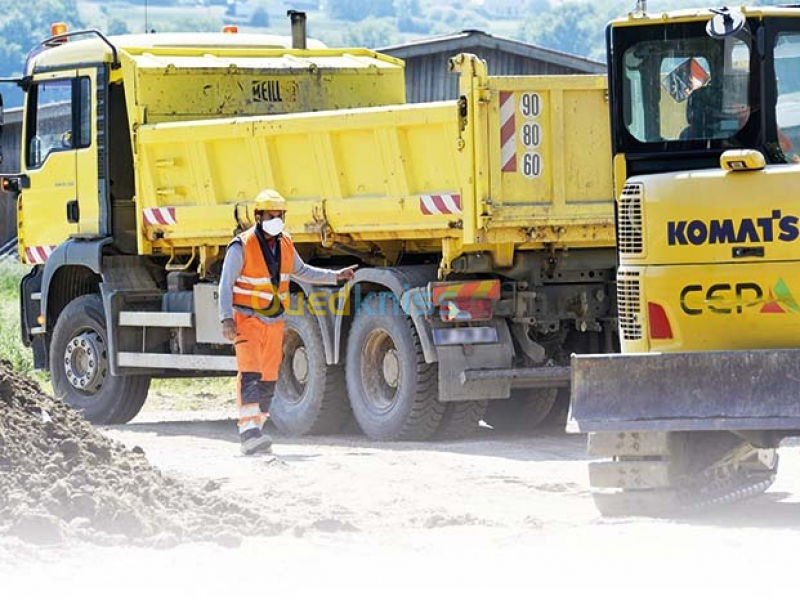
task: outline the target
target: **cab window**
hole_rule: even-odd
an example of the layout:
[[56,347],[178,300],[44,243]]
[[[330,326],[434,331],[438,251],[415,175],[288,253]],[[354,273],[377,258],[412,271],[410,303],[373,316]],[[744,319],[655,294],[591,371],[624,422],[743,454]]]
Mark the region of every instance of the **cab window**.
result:
[[91,83],[88,77],[54,80],[34,84],[29,93],[28,133],[26,143],[28,168],[34,168],[41,166],[50,154],[89,147],[91,143]]
[[729,140],[741,130],[752,112],[748,102],[748,88],[750,72],[750,49],[745,42],[730,38],[720,41],[703,35],[669,40],[648,40],[632,45],[623,55],[625,84],[624,111],[628,131],[637,141],[646,143],[691,140]]
[[777,97],[776,104],[776,111],[777,135],[780,148],[787,161],[794,162],[800,162],[800,33],[783,33],[776,37],[775,52],[775,69]]

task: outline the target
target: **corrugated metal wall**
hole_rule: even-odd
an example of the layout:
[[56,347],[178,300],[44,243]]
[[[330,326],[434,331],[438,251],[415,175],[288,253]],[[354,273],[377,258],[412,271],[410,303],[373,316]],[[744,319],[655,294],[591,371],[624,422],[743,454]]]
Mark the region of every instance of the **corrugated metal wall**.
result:
[[[455,53],[450,51],[406,58],[406,89],[408,102],[423,102],[456,99],[458,94],[458,76],[448,72],[448,61]],[[473,53],[487,61],[490,75],[524,75],[586,73],[582,71],[544,61],[484,47],[466,47],[459,51]],[[397,57],[403,58],[400,52]]]

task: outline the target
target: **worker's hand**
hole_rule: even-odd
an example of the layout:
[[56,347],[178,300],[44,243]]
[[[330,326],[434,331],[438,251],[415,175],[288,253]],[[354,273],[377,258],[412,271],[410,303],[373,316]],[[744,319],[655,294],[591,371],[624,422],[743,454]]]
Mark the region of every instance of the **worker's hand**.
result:
[[224,338],[234,343],[237,333],[235,322],[233,319],[226,319],[222,321],[222,331]]
[[337,271],[337,283],[340,283],[352,280],[355,275],[355,271],[359,265],[352,265]]

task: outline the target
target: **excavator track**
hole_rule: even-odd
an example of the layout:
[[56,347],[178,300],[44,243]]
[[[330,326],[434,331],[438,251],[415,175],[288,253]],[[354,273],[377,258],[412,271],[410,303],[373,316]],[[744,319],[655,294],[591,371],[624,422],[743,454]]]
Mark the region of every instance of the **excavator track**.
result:
[[739,501],[759,495],[771,486],[777,473],[778,457],[775,448],[759,449],[747,441],[727,432],[653,432],[596,434],[590,435],[589,450],[591,455],[612,455],[611,459],[590,464],[590,480],[596,505],[604,516],[677,516]]

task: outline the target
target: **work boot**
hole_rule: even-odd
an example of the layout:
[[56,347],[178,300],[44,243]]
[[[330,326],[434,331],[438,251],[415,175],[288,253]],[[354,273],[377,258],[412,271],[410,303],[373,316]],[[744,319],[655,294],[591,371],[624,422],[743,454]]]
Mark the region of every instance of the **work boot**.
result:
[[272,440],[270,436],[257,429],[250,429],[240,434],[241,448],[242,454],[247,456],[257,454],[266,454],[271,453]]

